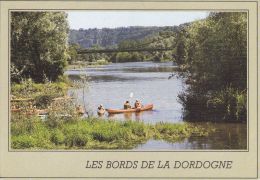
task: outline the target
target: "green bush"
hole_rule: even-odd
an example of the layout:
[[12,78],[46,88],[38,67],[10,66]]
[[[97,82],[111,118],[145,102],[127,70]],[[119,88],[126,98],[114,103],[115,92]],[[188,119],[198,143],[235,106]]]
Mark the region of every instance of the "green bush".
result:
[[208,100],[207,105],[208,111],[213,114],[210,116],[214,117],[214,116],[220,119],[221,120],[246,120],[247,110],[247,96],[245,92],[234,89],[234,88],[229,87],[219,92],[213,94],[211,99]]
[[74,147],[74,146],[78,147],[82,147],[88,145],[86,144],[90,141],[90,137],[86,134],[82,134],[79,132],[76,131],[72,133],[66,135],[65,141],[65,145],[70,147]]
[[188,91],[178,95],[179,101],[183,106],[184,108],[184,118],[185,120],[194,121],[199,121],[208,120],[206,109],[207,109],[206,103],[207,101],[207,96],[204,94],[197,94],[188,90],[186,90]]
[[105,59],[100,59],[96,61],[96,64],[99,65],[106,65],[110,63]]
[[246,92],[238,92],[236,96],[237,103],[236,110],[236,116],[237,120],[242,119],[242,120],[246,120],[247,118],[247,96]]
[[52,147],[52,143],[50,141],[50,131],[45,124],[46,123],[43,123],[41,119],[35,116],[20,116],[19,115],[20,119],[12,119],[15,117],[11,117],[11,132],[12,138],[12,142],[13,146],[17,149],[30,148],[38,147],[43,148],[48,148]]
[[71,147],[75,146],[80,147],[85,146],[91,139],[90,130],[86,123],[86,122],[81,121],[83,122],[72,123],[68,123],[64,124],[63,128],[62,129],[64,136],[65,134],[65,140],[64,138],[65,145]]
[[12,115],[11,118],[11,131],[12,135],[19,135],[27,133],[32,133],[36,131],[39,126],[42,126],[42,122],[41,121],[38,117],[34,116],[27,116],[29,117],[18,115]]
[[51,140],[55,145],[59,145],[64,143],[65,139],[65,137],[62,131],[58,129],[56,129],[52,132],[51,136]]
[[11,147],[14,149],[29,149],[35,147],[37,143],[36,144],[36,139],[31,136],[32,135],[25,134],[24,135],[16,136],[12,136],[11,139]]
[[48,149],[53,148],[54,145],[53,144],[51,141],[51,132],[50,130],[45,127],[47,126],[42,125],[41,127],[36,130],[38,131],[35,131],[32,135],[33,138],[36,139],[36,147],[34,148],[41,149]]

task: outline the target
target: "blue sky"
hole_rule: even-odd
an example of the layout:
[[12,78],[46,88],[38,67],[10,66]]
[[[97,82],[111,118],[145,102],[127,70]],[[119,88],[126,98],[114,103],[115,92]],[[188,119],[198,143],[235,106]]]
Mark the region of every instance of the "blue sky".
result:
[[89,10],[87,11],[68,11],[68,16],[69,24],[71,29],[77,29],[81,28],[85,29],[92,28],[105,28],[103,27],[110,28],[120,27],[135,26],[171,26],[178,25],[183,23],[205,18],[209,12],[205,11],[160,11],[144,10],[146,11],[138,10],[133,10],[129,11],[123,10]]

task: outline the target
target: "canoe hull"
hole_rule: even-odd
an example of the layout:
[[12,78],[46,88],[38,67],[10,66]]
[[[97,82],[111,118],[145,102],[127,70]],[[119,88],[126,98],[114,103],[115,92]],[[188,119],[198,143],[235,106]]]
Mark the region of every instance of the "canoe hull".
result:
[[129,109],[106,109],[106,110],[109,114],[113,114],[126,113],[139,112],[152,110],[153,108],[153,104],[148,104],[141,108]]

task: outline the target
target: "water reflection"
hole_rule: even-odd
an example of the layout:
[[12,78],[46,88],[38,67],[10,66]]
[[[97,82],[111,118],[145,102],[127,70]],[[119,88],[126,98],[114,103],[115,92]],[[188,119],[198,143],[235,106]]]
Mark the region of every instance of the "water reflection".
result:
[[[147,123],[155,123],[160,121],[175,122],[182,122],[182,106],[177,100],[177,96],[185,87],[181,79],[173,78],[168,80],[169,76],[176,67],[171,64],[173,63],[154,63],[148,62],[144,63],[140,62],[141,63],[130,63],[112,64],[98,68],[91,68],[80,71],[67,71],[66,74],[68,74],[71,79],[78,80],[80,74],[86,74],[90,78],[89,87],[85,94],[86,102],[82,102],[83,96],[82,89],[71,90],[69,94],[76,94],[78,101],[82,103],[87,103],[91,111],[95,114],[96,109],[99,104],[103,104],[105,108],[120,109],[123,107],[123,103],[128,99],[133,106],[135,99],[139,99],[144,104],[154,103],[154,111],[149,111],[139,114],[127,115],[119,114],[112,116],[114,118],[122,120],[126,119],[141,120]],[[134,95],[133,98],[128,97],[132,91]],[[111,118],[107,114],[106,117]]]
[[216,124],[208,123],[199,123],[199,125],[205,127],[205,128],[209,127],[209,125],[214,127],[216,130],[215,132],[210,134],[206,137],[192,136],[189,138],[187,138],[180,142],[173,143],[167,142],[163,140],[150,140],[147,142],[136,147],[135,150],[167,150],[172,149],[176,150],[193,149],[200,149],[223,150],[227,149],[234,150],[246,150],[247,148],[247,128],[246,124],[234,123],[214,123]]

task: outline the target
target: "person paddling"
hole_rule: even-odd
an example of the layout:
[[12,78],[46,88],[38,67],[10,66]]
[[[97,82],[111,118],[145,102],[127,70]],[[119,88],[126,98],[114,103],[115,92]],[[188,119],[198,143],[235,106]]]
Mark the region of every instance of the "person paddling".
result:
[[141,108],[142,106],[140,101],[138,100],[136,100],[134,105],[136,109],[137,108]]

